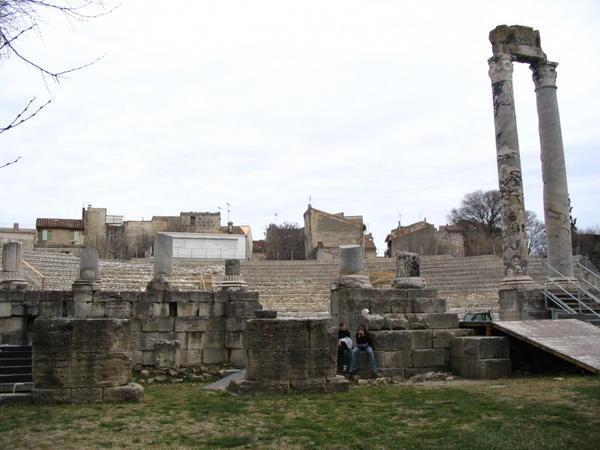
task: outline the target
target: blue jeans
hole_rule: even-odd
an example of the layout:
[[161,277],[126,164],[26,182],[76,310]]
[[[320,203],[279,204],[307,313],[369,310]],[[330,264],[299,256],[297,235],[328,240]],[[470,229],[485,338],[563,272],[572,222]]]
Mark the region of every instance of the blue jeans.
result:
[[356,347],[352,350],[351,359],[350,372],[354,372],[358,369],[356,369],[358,353],[362,351],[366,351],[368,353],[371,369],[374,373],[378,370],[373,350],[370,345],[362,348]]

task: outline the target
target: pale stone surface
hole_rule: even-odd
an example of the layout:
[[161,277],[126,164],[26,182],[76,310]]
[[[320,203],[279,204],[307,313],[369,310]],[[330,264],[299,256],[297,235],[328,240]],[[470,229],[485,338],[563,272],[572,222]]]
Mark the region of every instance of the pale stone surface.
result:
[[154,275],[156,276],[160,274],[171,275],[172,271],[172,261],[173,247],[172,238],[170,235],[162,233],[157,233],[155,237],[154,246]]
[[161,340],[154,343],[155,363],[155,367],[161,369],[178,369],[181,364],[181,345],[179,340]]
[[99,258],[98,251],[93,247],[86,247],[81,250],[80,259],[80,269],[79,280],[93,282],[99,279]]
[[13,242],[7,242],[3,244],[2,261],[2,272],[14,273],[15,278],[20,269],[22,260],[22,243],[15,241]]
[[505,280],[516,278],[527,277],[528,271],[528,251],[525,232],[526,225],[522,178],[512,78],[513,68],[512,62],[515,57],[505,54],[498,54],[489,59],[489,74],[492,84],[494,116],[499,184],[501,199],[502,229],[504,270]]
[[[569,201],[565,160],[559,113],[556,90],[556,72],[557,62],[548,62],[532,64],[533,78],[536,89],[536,94],[541,150],[545,226],[547,239],[548,264],[567,278],[572,278],[574,274],[573,267]],[[549,270],[548,277],[553,278],[559,276]]]
[[542,50],[539,31],[529,27],[517,25],[510,26],[504,25],[500,25],[490,32],[489,37],[494,55],[507,54],[514,56],[517,61],[529,63],[546,60],[546,56]]
[[356,275],[364,270],[364,255],[362,246],[358,245],[341,245],[339,248],[340,254],[339,265],[340,271],[340,275]]

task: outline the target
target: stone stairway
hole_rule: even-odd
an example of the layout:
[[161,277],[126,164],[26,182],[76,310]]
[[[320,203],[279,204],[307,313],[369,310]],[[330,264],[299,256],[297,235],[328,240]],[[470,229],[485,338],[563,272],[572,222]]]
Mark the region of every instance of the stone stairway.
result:
[[16,392],[25,392],[31,390],[32,382],[32,349],[30,345],[25,345],[21,346],[0,346],[0,393],[13,392],[13,386]]
[[[242,261],[242,273],[250,288],[258,291],[264,308],[279,310],[281,314],[308,313],[319,316],[327,313],[329,309],[329,292],[338,272],[337,262],[333,261]],[[434,256],[421,257],[421,269],[428,286],[439,290],[439,296],[447,299],[451,310],[458,313],[487,310],[497,311],[498,302],[497,290],[503,275],[503,266],[501,258],[493,255],[459,258],[446,255]],[[100,261],[101,286],[103,290],[116,291],[142,291],[152,276],[153,264],[152,259],[136,259],[127,261],[105,260]],[[33,251],[26,251],[23,256],[27,262],[44,276],[44,290],[68,290],[78,274],[79,259],[73,255]],[[206,261],[175,259],[173,281],[182,290],[211,290],[223,275],[224,265],[222,261]],[[389,286],[395,275],[395,260],[388,258],[367,259],[367,268],[374,286]],[[532,257],[530,261],[530,273],[537,282],[543,283],[545,276],[544,259]],[[40,289],[40,286],[32,285],[32,289]]]

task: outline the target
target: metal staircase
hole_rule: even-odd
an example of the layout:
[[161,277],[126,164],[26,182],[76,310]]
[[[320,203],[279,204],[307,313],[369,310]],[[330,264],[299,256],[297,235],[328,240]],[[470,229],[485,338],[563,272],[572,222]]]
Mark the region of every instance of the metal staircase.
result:
[[600,276],[579,263],[577,263],[578,267],[583,270],[587,277],[591,277],[592,282],[584,278],[581,279],[569,278],[547,264],[548,271],[553,276],[547,277],[543,290],[546,306],[550,310],[552,319],[574,318],[585,321],[600,327],[600,282]]

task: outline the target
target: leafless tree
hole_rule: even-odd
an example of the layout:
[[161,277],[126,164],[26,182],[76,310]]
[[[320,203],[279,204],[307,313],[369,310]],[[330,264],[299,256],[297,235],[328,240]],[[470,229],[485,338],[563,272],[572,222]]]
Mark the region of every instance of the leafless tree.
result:
[[500,194],[498,190],[485,191],[480,190],[466,194],[462,200],[459,208],[452,209],[448,217],[450,223],[457,224],[462,221],[466,221],[474,224],[481,230],[490,236],[496,235],[501,226],[501,207]]
[[537,216],[533,211],[526,211],[526,235],[528,247],[528,251],[530,255],[545,256],[546,254],[546,240],[545,225]]
[[[83,21],[98,17],[111,12],[105,5],[102,0],[0,0],[0,59],[13,57],[22,61],[39,72],[44,78],[58,82],[68,74],[92,65],[103,57],[101,56],[90,61],[63,69],[51,69],[38,62],[26,54],[19,46],[19,39],[28,34],[37,33],[41,37],[40,23],[42,23],[41,14],[46,11],[61,14],[68,20]],[[0,134],[18,126],[33,118],[42,110],[51,103],[51,99],[37,105],[35,96],[24,107],[6,126],[0,126]],[[13,161],[0,166],[1,169],[17,162],[20,157]]]
[[265,248],[266,258],[270,260],[278,260],[305,259],[304,238],[304,230],[295,223],[284,223],[280,225],[270,224],[267,228],[265,234]]

